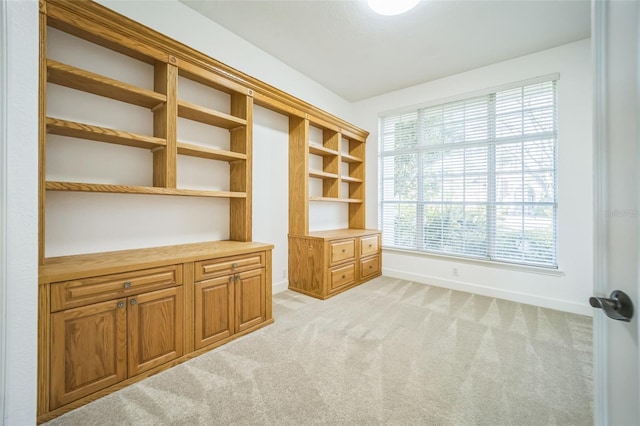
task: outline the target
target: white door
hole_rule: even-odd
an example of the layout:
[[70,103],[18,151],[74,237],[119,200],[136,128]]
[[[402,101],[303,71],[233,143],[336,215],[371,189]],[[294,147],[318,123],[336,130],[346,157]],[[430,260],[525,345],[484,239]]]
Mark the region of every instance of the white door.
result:
[[594,424],[599,425],[640,425],[640,369],[638,312],[640,308],[639,291],[640,174],[638,121],[640,110],[639,41],[640,2],[621,0],[593,0],[592,35],[594,61],[595,125],[595,229],[594,296],[608,297],[613,290],[621,290],[630,296],[635,311],[631,322],[618,321],[607,318],[602,310],[594,311]]

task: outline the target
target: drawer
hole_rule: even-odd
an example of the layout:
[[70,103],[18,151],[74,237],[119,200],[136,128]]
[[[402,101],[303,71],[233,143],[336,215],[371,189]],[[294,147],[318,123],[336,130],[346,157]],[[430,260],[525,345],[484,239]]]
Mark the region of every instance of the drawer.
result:
[[350,264],[346,265],[335,268],[331,270],[330,292],[344,286],[351,284],[355,282],[355,263]]
[[330,242],[330,264],[333,265],[345,261],[349,260],[354,258],[355,254],[355,239],[350,239],[348,240],[343,240],[334,242]]
[[199,281],[210,278],[222,275],[239,272],[251,269],[265,267],[265,252],[258,252],[244,255],[214,259],[203,261],[195,262],[195,281]]
[[362,260],[360,262],[360,276],[363,280],[369,276],[377,274],[381,272],[380,265],[381,267],[380,260],[380,255],[376,255]]
[[377,234],[373,236],[363,237],[360,240],[360,256],[362,257],[378,253],[379,251],[379,238]]
[[182,265],[172,265],[172,266],[141,270],[117,274],[106,275],[51,284],[51,308],[52,312],[114,299],[130,295],[134,295],[153,290],[157,290],[182,284]]

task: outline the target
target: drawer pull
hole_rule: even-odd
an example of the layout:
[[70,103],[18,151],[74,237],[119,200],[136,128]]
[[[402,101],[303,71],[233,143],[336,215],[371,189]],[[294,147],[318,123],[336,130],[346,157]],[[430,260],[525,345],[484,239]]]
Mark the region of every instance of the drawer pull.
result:
[[125,306],[125,302],[121,301],[117,304],[118,309],[119,308],[123,308]]
[[345,253],[346,251],[346,249],[342,249],[342,252]]
[[372,269],[372,266],[370,264],[369,269]]
[[238,264],[234,262],[233,264],[232,262],[232,268],[236,268],[238,265]]
[[136,305],[138,303],[137,298],[136,300],[135,298],[130,301],[130,302],[132,305]]
[[131,286],[131,282],[125,282],[123,285],[124,288],[130,288]]
[[369,244],[369,248],[372,248],[374,246],[371,244]]
[[346,277],[346,275],[342,275],[342,279],[345,279]]

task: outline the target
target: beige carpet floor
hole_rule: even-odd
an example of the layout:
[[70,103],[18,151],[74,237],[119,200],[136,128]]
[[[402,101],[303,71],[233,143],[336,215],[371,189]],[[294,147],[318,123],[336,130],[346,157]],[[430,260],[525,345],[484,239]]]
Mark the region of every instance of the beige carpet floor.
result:
[[329,300],[321,301],[288,291],[274,295],[274,324],[55,419],[47,425],[305,425],[311,424],[468,425],[592,425],[592,321],[587,317],[384,277],[380,277]]

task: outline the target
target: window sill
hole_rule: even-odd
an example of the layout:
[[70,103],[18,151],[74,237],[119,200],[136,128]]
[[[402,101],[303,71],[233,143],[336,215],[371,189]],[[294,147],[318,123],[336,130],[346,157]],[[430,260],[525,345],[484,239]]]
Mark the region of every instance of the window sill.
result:
[[506,270],[560,277],[565,276],[564,270],[556,269],[507,263],[497,262],[486,260],[463,257],[451,255],[446,255],[420,252],[411,250],[382,247],[382,253],[388,253],[401,254],[410,256],[426,258],[436,260],[464,263],[480,266]]

